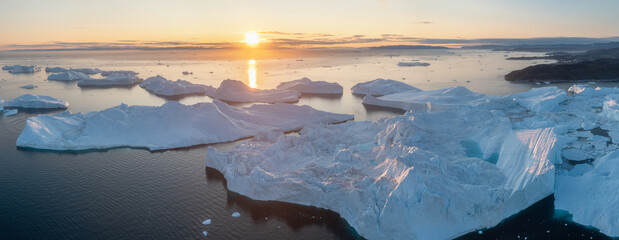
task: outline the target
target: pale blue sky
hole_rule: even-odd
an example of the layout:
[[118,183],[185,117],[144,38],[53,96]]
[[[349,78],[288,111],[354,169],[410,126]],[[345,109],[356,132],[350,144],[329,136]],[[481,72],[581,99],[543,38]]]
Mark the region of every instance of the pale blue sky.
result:
[[544,1],[524,0],[515,1],[497,0],[453,0],[449,1],[411,0],[317,0],[310,1],[268,0],[259,1],[241,0],[214,1],[192,0],[159,1],[155,0],[2,0],[0,4],[0,45],[17,44],[39,44],[57,41],[68,42],[113,42],[121,40],[154,41],[223,42],[237,42],[243,40],[243,33],[249,30],[333,34],[333,38],[360,35],[379,38],[381,34],[395,34],[419,38],[519,38],[564,36],[597,37],[619,36],[619,1],[613,0],[570,1],[548,0]]

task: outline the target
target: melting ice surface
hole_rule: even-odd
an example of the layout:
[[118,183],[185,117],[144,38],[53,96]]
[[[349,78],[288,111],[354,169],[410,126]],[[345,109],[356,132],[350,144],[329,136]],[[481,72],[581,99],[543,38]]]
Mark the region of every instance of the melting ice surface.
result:
[[[553,87],[534,89],[528,92],[500,97],[473,93],[464,88],[456,87],[447,89],[389,95],[381,100],[389,99],[391,106],[422,106],[401,116],[370,122],[351,122],[338,125],[313,125],[303,129],[300,136],[286,136],[274,132],[261,134],[227,152],[219,152],[209,147],[205,164],[222,172],[227,180],[229,189],[259,200],[276,200],[326,208],[338,212],[363,236],[372,239],[449,239],[474,230],[494,226],[504,219],[526,208],[557,190],[556,200],[558,208],[570,211],[577,222],[595,227],[612,236],[616,236],[619,200],[612,189],[616,189],[615,153],[593,162],[593,171],[562,161],[560,151],[563,147],[573,149],[597,158],[616,150],[616,145],[606,144],[614,140],[619,128],[612,124],[617,110],[613,105],[615,89],[587,89],[569,97],[564,91]],[[608,131],[611,138],[593,135],[589,130],[599,126]],[[594,106],[603,106],[602,112],[596,112]],[[555,182],[555,163],[559,176]]]

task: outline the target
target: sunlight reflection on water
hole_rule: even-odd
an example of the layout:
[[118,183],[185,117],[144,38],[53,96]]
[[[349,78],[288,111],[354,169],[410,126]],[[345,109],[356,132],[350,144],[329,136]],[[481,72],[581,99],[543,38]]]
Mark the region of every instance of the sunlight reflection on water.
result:
[[258,87],[257,83],[256,74],[256,61],[254,60],[249,60],[248,63],[248,79],[249,83],[248,85],[252,88],[256,88]]

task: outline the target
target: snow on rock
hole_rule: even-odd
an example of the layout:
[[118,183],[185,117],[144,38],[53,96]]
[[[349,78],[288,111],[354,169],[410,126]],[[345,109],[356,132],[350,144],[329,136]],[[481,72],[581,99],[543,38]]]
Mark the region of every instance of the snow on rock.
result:
[[486,95],[472,92],[464,87],[459,86],[443,89],[424,91],[412,91],[392,94],[379,97],[375,97],[368,95],[363,99],[363,104],[385,107],[396,108],[404,110],[432,111],[436,111],[459,107],[460,106],[475,106],[484,103],[488,101]]
[[215,143],[232,141],[252,136],[261,131],[276,129],[283,131],[289,131],[298,130],[311,123],[337,123],[353,119],[352,115],[330,113],[316,110],[308,106],[301,106],[286,104],[256,105],[246,108],[238,108],[232,107],[216,99],[213,103],[202,103],[188,106],[175,102],[168,102],[159,107],[145,106],[133,106],[121,105],[101,111],[84,114],[71,114],[66,112],[53,115],[42,115],[28,118],[26,126],[17,140],[17,146],[40,149],[59,150],[72,150],[103,149],[117,147],[132,147],[147,148],[153,150],[168,149]]
[[301,94],[300,92],[291,90],[285,90],[273,89],[267,90],[251,88],[242,82],[237,80],[228,80],[221,81],[220,87],[207,92],[206,94],[211,97],[230,102],[259,102],[266,103],[297,102]]
[[8,116],[12,116],[17,114],[18,112],[18,110],[16,109],[10,109],[12,110],[8,110],[4,111],[4,115],[5,117]]
[[45,70],[45,72],[50,72],[54,73],[65,72],[69,70],[61,67],[46,67]]
[[4,101],[4,107],[13,108],[22,108],[43,109],[66,109],[70,105],[66,101],[47,96],[42,96],[36,95],[26,94],[11,100]]
[[141,83],[139,86],[155,94],[163,96],[178,96],[194,94],[204,94],[208,91],[214,91],[214,88],[204,85],[198,84],[194,84],[190,82],[183,80],[172,81],[165,78],[159,75],[148,78]]
[[41,68],[37,66],[32,65],[28,66],[16,65],[6,65],[2,67],[2,70],[8,70],[10,74],[11,73],[32,73],[41,71]]
[[[205,164],[222,172],[230,190],[258,200],[274,200],[320,207],[336,211],[364,237],[370,239],[450,239],[474,230],[494,226],[506,218],[553,193],[554,168],[553,162],[558,156],[559,146],[552,128],[513,131],[509,119],[504,112],[462,107],[452,111],[434,112],[409,112],[404,115],[371,122],[351,122],[335,125],[316,124],[304,128],[297,137],[278,134],[265,134],[236,146],[232,151],[221,153],[209,146]],[[462,145],[463,141],[473,142],[476,149],[474,156]]]
[[287,82],[280,83],[277,87],[277,89],[284,90],[294,90],[302,93],[319,94],[343,94],[343,88],[340,84],[336,83],[332,83],[324,81],[312,81],[308,78],[303,78]]
[[[617,189],[619,189],[619,149],[594,161],[594,167],[580,176],[558,175],[556,179],[555,200],[555,208],[567,211],[573,215],[572,220],[581,224],[596,227],[603,233],[613,237],[619,237],[619,198],[617,194]],[[588,164],[580,164],[579,166]]]
[[52,74],[47,78],[48,80],[67,81],[72,81],[84,79],[89,78],[88,76],[80,72],[72,71],[63,71],[65,72],[55,73],[57,74]]
[[431,63],[421,62],[398,62],[398,66],[429,66],[430,64]]
[[78,86],[83,87],[94,87],[117,86],[128,86],[133,85],[139,83],[143,80],[135,75],[118,73],[112,73],[104,78],[89,78],[91,77],[80,79],[78,82]]
[[563,90],[556,87],[543,87],[541,88],[534,88],[526,92],[511,95],[516,103],[524,107],[525,107],[534,112],[548,112],[554,110],[559,104],[567,99],[567,93]]
[[358,95],[364,95],[381,96],[386,95],[403,92],[409,92],[422,91],[419,89],[402,82],[394,80],[388,79],[384,79],[380,78],[374,80],[362,83],[357,84],[352,87],[352,93]]
[[21,86],[20,88],[27,89],[33,89],[39,87],[35,85],[23,85],[25,86]]

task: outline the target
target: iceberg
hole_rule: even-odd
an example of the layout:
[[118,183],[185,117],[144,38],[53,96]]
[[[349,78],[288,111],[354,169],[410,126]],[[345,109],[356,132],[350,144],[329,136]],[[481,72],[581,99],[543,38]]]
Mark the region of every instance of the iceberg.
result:
[[55,73],[57,74],[52,74],[47,78],[48,80],[67,81],[72,81],[84,79],[89,78],[88,76],[80,72],[70,71],[64,71],[66,72]]
[[20,88],[27,89],[33,89],[39,87],[35,85],[23,85],[25,86],[21,86]]
[[358,95],[364,95],[381,96],[386,95],[403,92],[409,92],[422,91],[419,89],[402,82],[394,80],[388,79],[384,79],[380,78],[374,80],[362,83],[357,84],[352,87],[352,93]]
[[564,91],[556,87],[544,87],[542,88],[534,88],[529,91],[512,95],[515,102],[531,111],[539,113],[540,112],[549,112],[554,110],[559,104],[567,99],[567,93]]
[[603,233],[613,237],[619,237],[619,198],[617,194],[617,189],[619,189],[619,150],[610,153],[602,157],[595,160],[593,168],[580,176],[571,176],[567,174],[559,174],[556,178],[555,201],[555,208],[567,211],[573,216],[572,220],[581,224],[597,228]]
[[12,116],[17,114],[18,112],[18,110],[16,109],[10,109],[12,110],[8,110],[4,111],[4,115],[5,117],[8,116]]
[[4,107],[13,108],[21,108],[42,109],[67,109],[69,105],[66,101],[47,96],[42,96],[36,95],[26,94],[21,96],[14,99],[10,100],[4,102]]
[[24,129],[17,140],[17,146],[39,149],[58,150],[73,150],[104,149],[118,147],[127,147],[146,148],[152,150],[161,150],[232,141],[253,136],[260,131],[279,129],[284,132],[298,130],[311,123],[338,123],[353,119],[352,115],[330,113],[316,110],[308,106],[300,106],[280,103],[271,105],[255,105],[245,108],[236,108],[215,99],[212,103],[202,103],[189,106],[172,101],[166,103],[160,107],[146,106],[133,106],[121,105],[101,111],[96,112],[71,114],[67,112],[51,115],[42,115],[28,118]]
[[6,65],[2,67],[2,70],[8,70],[10,74],[11,73],[32,73],[41,71],[41,68],[37,66],[32,65],[28,66],[16,65]]
[[46,67],[45,70],[45,72],[49,72],[54,73],[65,72],[69,70],[61,67]]
[[167,80],[167,79],[159,75],[148,78],[142,82],[138,85],[148,91],[158,95],[167,97],[180,96],[195,94],[204,94],[209,91],[214,91],[214,87],[198,84],[194,84],[190,82],[183,80],[179,79],[176,81]]
[[79,68],[75,69],[73,68],[68,69],[71,71],[78,72],[89,75],[98,74],[102,73],[103,71],[97,68]]
[[431,63],[419,62],[398,62],[397,66],[429,66],[430,64]]
[[380,97],[374,97],[371,95],[367,95],[363,100],[363,104],[384,107],[396,108],[408,111],[408,110],[427,111],[438,111],[448,109],[457,108],[461,106],[476,106],[485,103],[489,101],[489,97],[483,94],[473,92],[462,86],[458,86],[449,88],[425,91],[419,91],[415,90],[387,95]]
[[249,102],[272,103],[283,103],[298,102],[301,92],[290,90],[269,89],[271,90],[255,89],[250,87],[238,80],[228,80],[221,81],[219,88],[211,90],[206,93],[208,96],[229,102]]
[[138,75],[138,73],[134,71],[126,70],[119,70],[115,71],[101,71],[101,75],[104,76],[109,76],[113,74],[117,74],[132,75]]
[[[409,112],[404,115],[371,122],[351,122],[335,125],[316,124],[305,127],[298,136],[286,136],[281,133],[264,132],[226,152],[221,153],[209,146],[205,164],[223,173],[229,190],[248,196],[253,199],[282,201],[329,209],[338,213],[366,239],[450,239],[474,230],[493,226],[554,192],[554,159],[559,156],[559,146],[553,128],[514,131],[505,112],[462,107],[453,111],[435,112]],[[475,156],[470,156],[461,141],[474,141],[481,151]]]
[[0,111],[3,111],[4,109],[4,102],[2,98],[0,96]]
[[332,83],[324,81],[312,81],[308,78],[304,78],[287,82],[283,82],[279,84],[276,88],[282,90],[294,90],[302,93],[317,94],[343,94],[343,87],[337,83]]
[[128,86],[140,83],[143,79],[140,78],[135,75],[124,74],[120,73],[113,73],[103,78],[83,78],[78,81],[78,86],[83,87],[97,87],[118,86]]

